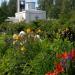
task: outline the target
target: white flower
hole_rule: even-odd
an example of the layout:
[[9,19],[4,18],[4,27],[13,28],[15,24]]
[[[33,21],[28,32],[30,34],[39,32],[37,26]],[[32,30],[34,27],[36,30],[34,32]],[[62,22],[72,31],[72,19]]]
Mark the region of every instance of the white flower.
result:
[[19,36],[23,37],[23,36],[27,34],[23,31],[22,30],[19,34]]
[[35,38],[40,39],[40,35],[35,35]]

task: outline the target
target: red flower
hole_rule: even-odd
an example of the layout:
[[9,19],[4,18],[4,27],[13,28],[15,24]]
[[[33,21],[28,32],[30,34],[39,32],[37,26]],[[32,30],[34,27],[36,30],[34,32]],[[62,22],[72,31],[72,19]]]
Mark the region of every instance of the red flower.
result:
[[55,70],[57,73],[57,74],[61,72],[64,72],[64,68],[63,68],[61,63],[58,63],[57,65],[56,63]]
[[65,51],[62,55],[63,60],[64,59],[67,59],[68,57],[68,53],[66,52]]
[[49,73],[45,74],[46,75],[58,75],[54,72],[47,72]]
[[73,60],[75,57],[75,50],[73,48],[70,53],[70,54]]

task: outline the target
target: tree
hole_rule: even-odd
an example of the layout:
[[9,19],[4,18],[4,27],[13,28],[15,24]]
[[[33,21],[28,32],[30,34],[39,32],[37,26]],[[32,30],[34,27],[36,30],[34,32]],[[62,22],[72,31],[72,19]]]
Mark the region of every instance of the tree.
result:
[[57,18],[55,19],[59,18],[60,13],[61,11],[62,1],[60,0],[53,0],[56,2],[52,5],[51,10],[50,17],[53,18]]
[[47,17],[54,18],[58,18],[60,13],[61,7],[60,9],[61,5],[61,2],[63,1],[57,0],[39,0],[38,3],[39,4],[39,8],[46,11],[47,15]]
[[52,0],[38,0],[39,9],[44,10],[46,11],[47,15],[47,17],[50,16],[50,11],[52,4]]
[[0,11],[0,24],[2,22],[7,18],[8,14],[8,9],[6,9],[7,7],[7,2],[5,1],[1,4]]
[[17,3],[17,0],[9,0],[8,7],[9,16],[14,16],[17,9],[17,5],[16,7]]
[[9,0],[9,3],[7,4],[6,0],[3,1],[5,2],[2,2],[0,9],[0,23],[4,21],[7,17],[14,16],[15,13],[17,8],[16,6],[17,0]]
[[54,18],[60,18],[60,16],[64,16],[63,15],[68,18],[70,18],[69,15],[70,17],[70,12],[75,10],[75,0],[38,0],[39,8],[46,11],[47,13],[47,17]]

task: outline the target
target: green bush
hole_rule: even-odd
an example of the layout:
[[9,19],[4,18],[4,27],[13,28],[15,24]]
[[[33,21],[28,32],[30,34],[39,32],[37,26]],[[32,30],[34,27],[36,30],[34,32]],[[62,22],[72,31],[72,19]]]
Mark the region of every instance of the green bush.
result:
[[[22,23],[4,23],[0,24],[0,30],[3,34],[4,31],[6,33],[5,36],[0,36],[1,40],[0,38],[0,60],[1,58],[0,63],[0,75],[18,75],[16,74],[23,75],[44,75],[49,71],[53,71],[55,67],[54,66],[54,62],[60,62],[61,60],[57,58],[56,57],[57,52],[59,54],[65,53],[63,52],[67,51],[65,52],[70,52],[73,47],[75,47],[75,40],[72,41],[65,37],[62,38],[62,33],[66,28],[70,28],[70,29],[75,35],[75,31],[74,28],[75,28],[74,24],[70,23],[71,22],[66,22],[62,25],[60,21],[61,20],[55,20],[45,21],[41,21],[39,20],[34,22],[27,24],[29,23],[20,22]],[[41,38],[41,41],[37,40],[33,40],[32,38],[27,39],[27,42],[23,43],[23,47],[27,50],[22,52],[21,47],[20,43],[24,41],[21,40],[17,41],[17,42],[14,46],[12,37],[13,35],[11,34],[18,33],[22,30],[26,31],[29,27],[34,33],[35,34],[39,34]],[[39,29],[42,31],[39,33],[37,33],[38,28]],[[68,37],[70,37],[69,35]],[[63,75],[65,75],[64,73]]]

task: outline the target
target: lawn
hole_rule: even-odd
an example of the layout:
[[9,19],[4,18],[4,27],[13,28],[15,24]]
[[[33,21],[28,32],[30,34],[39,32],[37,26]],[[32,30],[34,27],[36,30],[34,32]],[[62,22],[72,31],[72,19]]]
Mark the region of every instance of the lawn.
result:
[[1,34],[0,37],[0,46],[3,46],[5,44],[4,39],[5,39],[5,35]]

